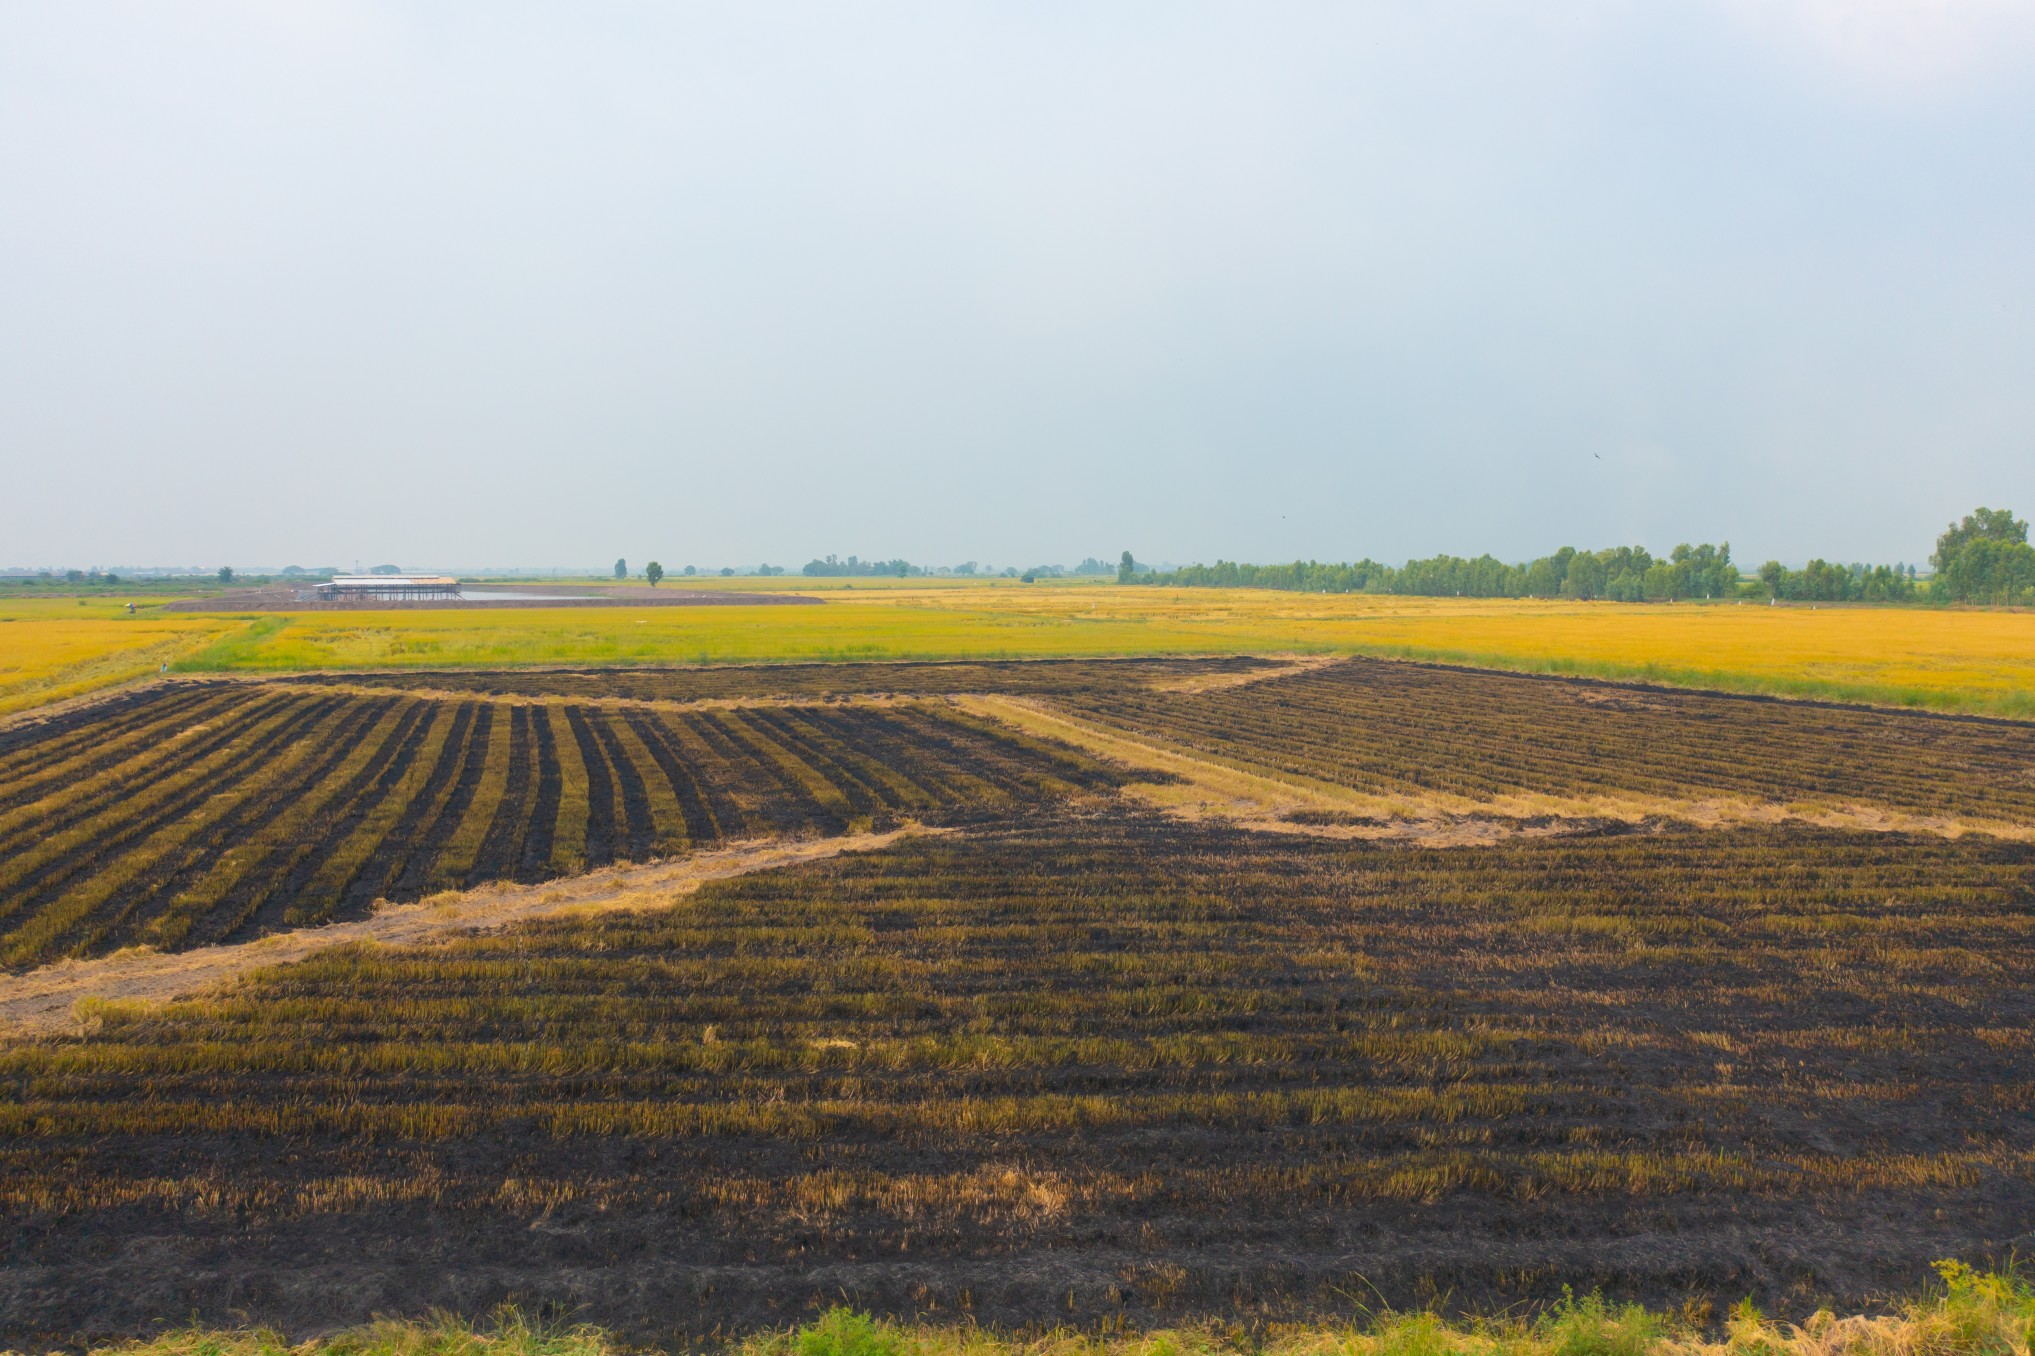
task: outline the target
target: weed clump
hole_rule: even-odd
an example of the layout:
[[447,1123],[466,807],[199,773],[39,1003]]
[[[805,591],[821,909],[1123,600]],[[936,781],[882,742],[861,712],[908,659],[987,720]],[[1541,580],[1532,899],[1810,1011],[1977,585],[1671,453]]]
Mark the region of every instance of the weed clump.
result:
[[[840,1306],[803,1326],[753,1335],[707,1348],[712,1356],[2028,1356],[2035,1329],[2035,1288],[2011,1272],[1980,1271],[1956,1260],[1936,1263],[1946,1291],[1907,1303],[1898,1315],[1838,1317],[1825,1309],[1801,1324],[1777,1323],[1746,1302],[1734,1307],[1721,1335],[1695,1331],[1674,1317],[1634,1304],[1615,1304],[1595,1293],[1565,1298],[1535,1317],[1454,1321],[1434,1312],[1383,1313],[1358,1326],[1291,1325],[1258,1335],[1216,1324],[1110,1336],[1063,1328],[1025,1337],[972,1326],[893,1322]],[[595,1326],[549,1327],[511,1308],[478,1325],[445,1314],[421,1321],[386,1320],[294,1345],[271,1329],[184,1330],[146,1341],[93,1348],[90,1356],[623,1356],[629,1349]]]

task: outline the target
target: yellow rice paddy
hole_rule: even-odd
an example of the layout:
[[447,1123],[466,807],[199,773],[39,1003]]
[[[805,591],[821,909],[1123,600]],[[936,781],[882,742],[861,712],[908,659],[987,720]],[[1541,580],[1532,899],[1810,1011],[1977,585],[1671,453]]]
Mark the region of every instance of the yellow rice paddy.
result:
[[315,612],[253,616],[143,612],[130,618],[115,604],[44,600],[0,607],[0,712],[143,676],[163,663],[186,672],[545,664],[704,663],[931,658],[1010,658],[1171,653],[1342,652],[2035,717],[2035,612],[1919,608],[1773,607],[1750,603],[1649,605],[1291,594],[1252,590],[1194,590],[1065,583],[784,580],[769,585],[823,597],[827,606]]

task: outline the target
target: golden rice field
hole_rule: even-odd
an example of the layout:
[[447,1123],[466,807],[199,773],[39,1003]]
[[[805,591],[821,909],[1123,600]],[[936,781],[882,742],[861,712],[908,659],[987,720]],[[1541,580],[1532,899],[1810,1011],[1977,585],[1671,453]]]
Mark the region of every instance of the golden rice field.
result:
[[148,607],[131,619],[113,605],[69,606],[53,600],[0,606],[0,713],[122,681],[167,662],[185,672],[612,663],[695,663],[1271,652],[1367,653],[1511,669],[1644,679],[1682,685],[2024,716],[2035,715],[2035,614],[2025,612],[1843,607],[1589,603],[1288,594],[1269,591],[1130,588],[1108,583],[745,580],[732,583],[808,592],[828,600],[825,608],[740,607],[305,612],[256,616],[164,613]]
[[217,637],[246,629],[244,618],[181,616],[141,607],[130,617],[123,603],[65,598],[0,603],[0,714],[63,699],[144,676],[164,665],[182,663]]

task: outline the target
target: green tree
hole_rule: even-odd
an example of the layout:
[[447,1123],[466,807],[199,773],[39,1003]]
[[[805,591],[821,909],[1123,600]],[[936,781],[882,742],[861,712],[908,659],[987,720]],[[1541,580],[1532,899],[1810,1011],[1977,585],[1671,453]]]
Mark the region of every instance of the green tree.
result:
[[2001,604],[2025,603],[2035,599],[2035,549],[2023,541],[1976,537],[1962,544],[1938,577],[1938,585],[1947,597],[1961,601]]
[[645,567],[645,577],[654,588],[664,576],[664,570],[660,563],[654,560]]
[[2026,520],[2017,520],[2009,509],[1996,510],[1980,507],[1957,523],[1952,523],[1938,539],[1936,551],[1931,558],[1932,565],[1940,572],[1948,570],[1959,553],[1971,542],[1983,540],[2007,543],[2027,544],[2029,525]]
[[1788,582],[1789,572],[1783,564],[1776,560],[1769,560],[1759,568],[1758,577],[1762,585],[1767,589],[1770,598],[1778,600],[1783,594]]
[[222,584],[231,584],[235,579],[235,572],[231,566],[221,566],[217,573],[218,581]]
[[1605,595],[1609,580],[1606,564],[1597,554],[1585,552],[1577,555],[1570,563],[1561,590],[1562,596],[1582,600],[1598,599]]
[[1118,569],[1118,583],[1123,584],[1132,583],[1136,573],[1136,563],[1131,552],[1127,550],[1122,553]]
[[614,567],[614,578],[618,580],[624,580],[629,576],[625,558],[618,558]]

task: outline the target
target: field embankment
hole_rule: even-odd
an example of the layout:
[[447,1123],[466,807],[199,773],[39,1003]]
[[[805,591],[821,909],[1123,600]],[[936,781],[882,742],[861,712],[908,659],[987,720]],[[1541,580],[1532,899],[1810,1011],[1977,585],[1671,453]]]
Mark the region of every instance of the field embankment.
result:
[[664,862],[598,869],[572,879],[539,885],[492,884],[471,891],[442,893],[411,904],[382,907],[363,919],[269,935],[255,942],[216,945],[169,953],[136,947],[88,960],[67,960],[18,974],[0,974],[0,1039],[75,1031],[90,1027],[109,1004],[158,1004],[221,985],[258,970],[299,961],[331,947],[347,945],[413,945],[457,933],[482,932],[557,914],[660,907],[708,882],[851,852],[886,847],[908,833],[938,833],[946,830],[911,826],[880,832],[801,840],[765,839],[731,845]]
[[295,681],[334,685],[368,685],[390,689],[530,697],[565,697],[683,703],[743,698],[764,700],[874,696],[939,696],[964,693],[1074,695],[1128,689],[1163,691],[1257,681],[1296,670],[1298,661],[1256,655],[1207,658],[1148,657],[1023,661],[880,661],[665,667],[593,668],[553,667],[480,671],[412,670],[307,675]]

